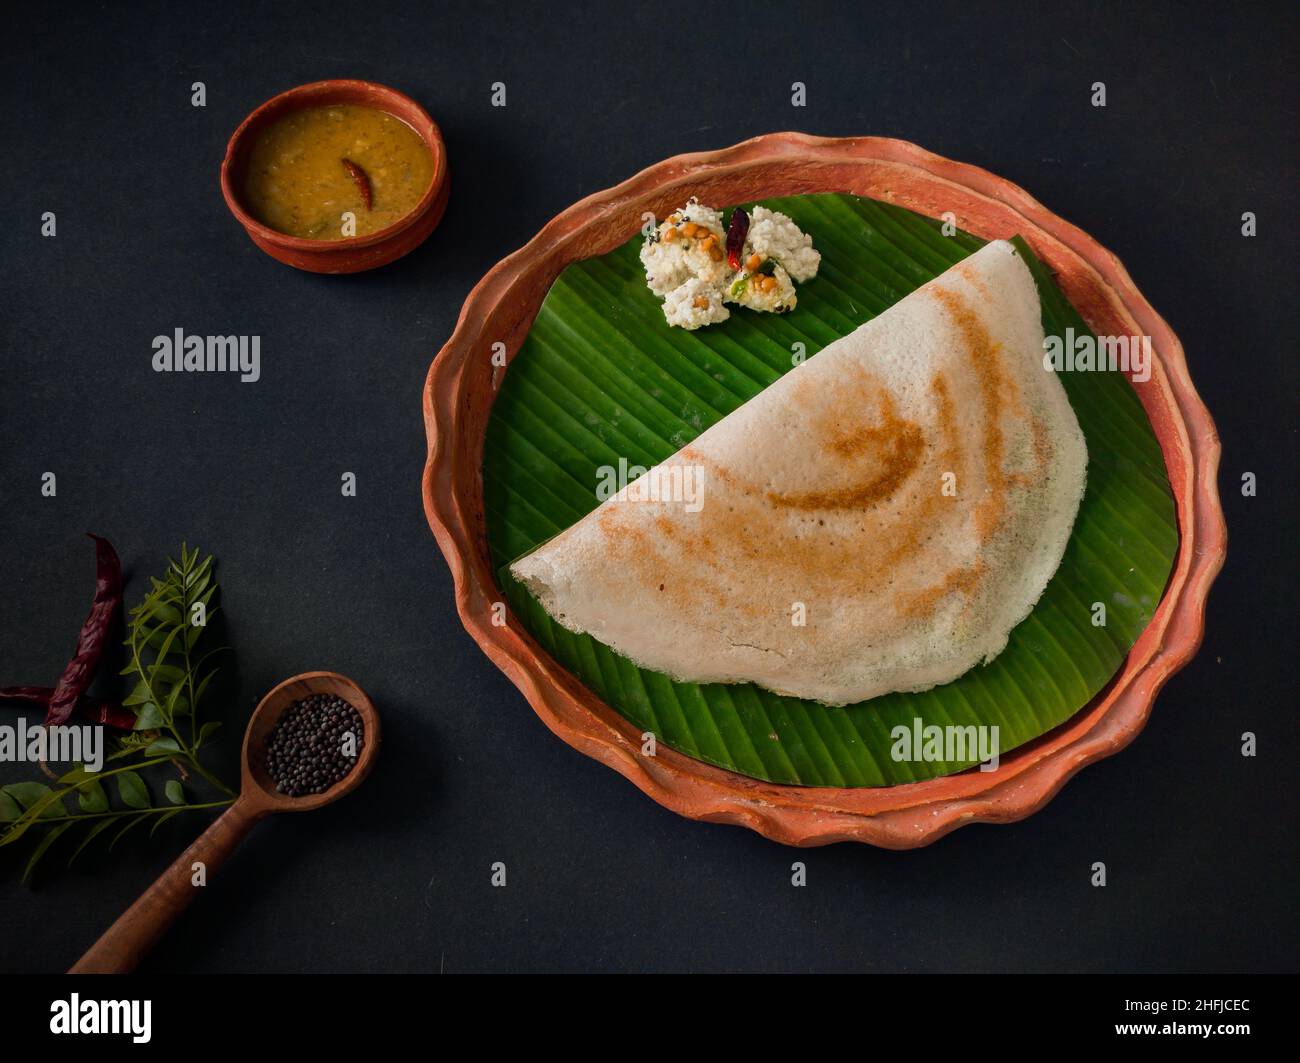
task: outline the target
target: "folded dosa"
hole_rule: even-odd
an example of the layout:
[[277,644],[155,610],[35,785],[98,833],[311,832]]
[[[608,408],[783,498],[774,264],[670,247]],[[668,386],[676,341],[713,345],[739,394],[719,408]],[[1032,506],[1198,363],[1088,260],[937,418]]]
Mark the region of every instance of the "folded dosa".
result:
[[[1011,244],[997,240],[798,366],[571,527],[510,567],[560,625],[597,638],[641,666],[692,682],[753,682],[777,692],[841,705],[893,691],[920,691],[949,681],[1001,652],[1013,627],[1027,616],[1061,561],[1085,485],[1086,445],[1062,385],[1044,363],[1039,298],[1030,272]],[[699,494],[666,489],[694,482]]]

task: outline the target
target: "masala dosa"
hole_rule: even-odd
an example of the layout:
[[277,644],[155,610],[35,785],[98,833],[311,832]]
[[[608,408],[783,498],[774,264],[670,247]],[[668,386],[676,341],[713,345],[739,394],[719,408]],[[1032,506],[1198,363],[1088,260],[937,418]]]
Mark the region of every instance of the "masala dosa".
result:
[[[1011,244],[997,240],[796,367],[626,489],[510,567],[556,621],[574,631],[588,633],[642,666],[691,682],[753,682],[777,692],[841,706],[893,691],[920,691],[949,681],[1002,651],[1014,626],[1027,616],[1061,561],[1085,485],[1087,454],[1084,439],[1061,383],[1044,364],[1039,298],[1030,272]],[[644,485],[681,483],[686,475],[702,478],[702,495],[694,502]]]

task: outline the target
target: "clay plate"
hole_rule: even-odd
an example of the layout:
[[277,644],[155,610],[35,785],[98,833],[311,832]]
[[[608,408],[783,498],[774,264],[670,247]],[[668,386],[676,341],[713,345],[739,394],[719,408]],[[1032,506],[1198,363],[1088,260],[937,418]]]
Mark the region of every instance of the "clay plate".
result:
[[[422,487],[427,518],[453,574],[458,612],[471,636],[523,693],[542,720],[567,743],[618,771],[662,805],[693,819],[741,824],[783,843],[808,847],[849,839],[892,848],[920,847],[968,822],[1014,822],[1041,808],[1081,767],[1119,751],[1142,730],[1160,686],[1192,657],[1202,639],[1207,592],[1226,555],[1226,530],[1215,482],[1221,447],[1214,424],[1191,383],[1180,341],[1139,292],[1118,259],[1077,228],[1052,214],[1020,188],[982,169],[936,156],[908,142],[875,137],[831,139],[777,132],[719,151],[682,155],[652,166],[614,188],[589,196],[557,216],[527,245],[495,266],[468,296],[453,335],[432,362],[422,399],[429,449]],[[959,226],[986,239],[1022,235],[1054,273],[1068,298],[1097,333],[1150,335],[1155,350],[1150,380],[1135,386],[1161,446],[1177,508],[1181,544],[1166,593],[1116,678],[1068,722],[1003,757],[997,771],[964,773],[890,788],[825,788],[771,784],[719,769],[661,746],[656,757],[641,756],[639,729],[612,710],[549,656],[512,615],[501,628],[491,623],[491,605],[504,599],[494,582],[483,517],[481,464],[486,423],[502,370],[492,367],[492,344],[503,341],[513,359],[554,279],[571,262],[611,251],[636,233],[647,210],[663,217],[692,194],[722,204],[811,192],[851,193],[893,203],[936,219],[951,210]]]

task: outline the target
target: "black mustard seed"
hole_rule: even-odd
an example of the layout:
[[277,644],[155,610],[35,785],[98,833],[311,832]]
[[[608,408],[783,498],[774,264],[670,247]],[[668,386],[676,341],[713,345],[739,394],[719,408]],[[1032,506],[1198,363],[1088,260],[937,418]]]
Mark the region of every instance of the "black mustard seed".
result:
[[316,694],[295,702],[286,709],[268,737],[265,749],[266,768],[279,792],[287,796],[298,797],[321,793],[346,776],[356,764],[364,745],[364,724],[359,713],[353,705],[334,695]]

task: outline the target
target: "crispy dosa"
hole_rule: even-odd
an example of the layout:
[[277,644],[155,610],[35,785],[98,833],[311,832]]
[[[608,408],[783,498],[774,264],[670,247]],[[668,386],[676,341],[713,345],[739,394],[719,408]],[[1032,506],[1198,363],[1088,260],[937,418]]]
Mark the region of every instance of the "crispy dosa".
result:
[[[1014,626],[1028,615],[1061,561],[1085,485],[1087,454],[1083,436],[1060,381],[1044,364],[1039,298],[1031,274],[1011,244],[997,240],[798,366],[574,525],[510,567],[560,625],[590,634],[640,665],[691,682],[752,682],[778,692],[841,706],[893,691],[920,691],[952,680],[1002,651]],[[702,488],[698,495],[673,488],[684,483]]]

